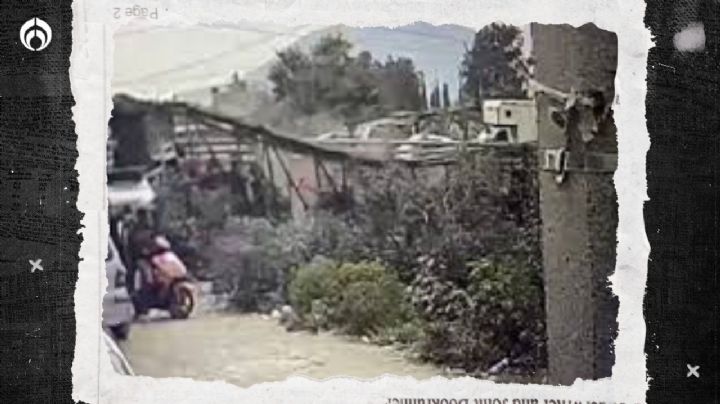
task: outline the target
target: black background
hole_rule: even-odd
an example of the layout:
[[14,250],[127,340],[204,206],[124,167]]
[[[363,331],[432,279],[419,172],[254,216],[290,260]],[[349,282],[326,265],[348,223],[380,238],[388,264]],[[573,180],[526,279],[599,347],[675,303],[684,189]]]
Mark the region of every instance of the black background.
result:
[[[3,1],[0,5],[0,402],[44,403],[71,402],[72,380],[71,368],[75,341],[74,294],[78,265],[80,213],[77,209],[76,138],[71,110],[73,103],[69,80],[72,15],[70,1],[39,2]],[[646,347],[649,382],[648,403],[718,403],[717,345],[718,313],[717,263],[719,250],[718,227],[718,165],[720,158],[720,131],[718,127],[718,1],[708,0],[698,16],[677,5],[691,5],[700,1],[649,0],[646,21],[658,45],[651,49],[648,64],[647,122],[652,144],[647,157],[648,196],[645,211],[646,231],[652,247],[645,304],[647,331]],[[672,35],[679,24],[699,18],[705,25],[707,40],[705,52],[685,56],[673,50]],[[41,52],[31,52],[20,44],[18,29],[31,17],[42,17],[53,29],[52,43]],[[700,365],[700,378],[687,378],[687,364]],[[31,273],[29,260],[41,259],[44,270]]]
[[[74,293],[78,270],[80,214],[76,207],[78,187],[74,166],[77,158],[75,130],[71,110],[73,103],[69,80],[72,16],[70,1],[48,1],[44,2],[2,1],[0,5],[0,403],[41,403],[72,402],[72,364],[75,342]],[[38,52],[29,51],[20,42],[19,30],[26,20],[38,16],[52,27],[52,40],[47,48]],[[42,259],[43,271],[31,272],[30,260]]]
[[[717,403],[719,378],[717,371],[718,294],[717,267],[720,246],[718,236],[718,164],[720,160],[720,131],[718,125],[718,14],[720,3],[713,1],[664,1],[647,1],[646,22],[655,39],[656,47],[650,50],[648,64],[647,123],[651,144],[647,158],[648,200],[645,207],[646,232],[651,245],[645,306],[645,316],[647,327],[646,350],[650,389],[646,397],[649,403]],[[705,51],[691,54],[681,54],[674,49],[673,34],[690,22],[703,22],[706,35]],[[688,364],[699,367],[700,378],[688,377]]]

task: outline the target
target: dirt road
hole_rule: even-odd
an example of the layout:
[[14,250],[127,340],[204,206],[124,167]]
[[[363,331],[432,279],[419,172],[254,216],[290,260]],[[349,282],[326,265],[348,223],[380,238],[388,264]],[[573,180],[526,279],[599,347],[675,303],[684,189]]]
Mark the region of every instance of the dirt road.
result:
[[393,349],[353,341],[340,336],[325,334],[314,335],[304,332],[288,333],[273,320],[256,315],[214,314],[203,314],[185,321],[155,320],[135,324],[129,339],[121,345],[137,374],[158,377],[178,376],[206,380],[223,380],[241,386],[247,386],[261,382],[283,380],[290,375],[300,375],[320,379],[335,376],[349,376],[361,378],[373,378],[384,374],[409,375],[418,378],[427,378],[441,373],[438,368],[410,361]]

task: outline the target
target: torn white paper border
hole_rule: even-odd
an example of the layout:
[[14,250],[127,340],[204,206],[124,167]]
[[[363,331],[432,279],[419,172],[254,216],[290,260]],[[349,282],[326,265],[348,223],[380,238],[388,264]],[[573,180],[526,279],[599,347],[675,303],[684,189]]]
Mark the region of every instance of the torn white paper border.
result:
[[[386,403],[390,397],[464,399],[471,403],[480,398],[532,398],[588,402],[643,403],[647,386],[644,347],[645,331],[643,308],[649,246],[644,230],[643,204],[646,199],[645,158],[649,143],[645,120],[646,68],[647,53],[652,42],[643,22],[645,7],[644,1],[555,0],[541,1],[513,0],[417,0],[323,1],[319,0],[129,1],[77,0],[73,5],[73,45],[70,74],[76,105],[73,110],[78,136],[80,193],[77,207],[84,213],[79,278],[75,295],[77,330],[73,377],[73,399],[93,403],[225,403],[284,402],[307,403]],[[522,25],[530,22],[549,23],[566,23],[576,26],[591,22],[618,35],[618,66],[615,91],[622,96],[622,104],[614,104],[614,114],[619,136],[619,164],[615,177],[619,206],[619,219],[616,273],[611,277],[614,292],[619,296],[619,335],[616,341],[616,360],[612,378],[598,381],[578,381],[571,387],[499,384],[467,378],[449,380],[440,377],[419,381],[406,377],[384,377],[365,382],[344,378],[335,378],[323,382],[294,377],[284,382],[266,383],[243,389],[224,382],[200,382],[189,379],[157,379],[146,377],[122,377],[113,372],[100,335],[101,297],[106,285],[104,267],[107,226],[105,179],[104,172],[107,122],[112,107],[110,85],[112,75],[113,31],[128,19],[113,19],[114,7],[158,7],[158,20],[131,20],[141,30],[154,26],[190,26],[200,24],[230,24],[236,21],[268,22],[289,25],[315,24],[320,25],[344,24],[354,26],[397,26],[419,21],[435,24],[456,24],[476,29],[494,21]]]

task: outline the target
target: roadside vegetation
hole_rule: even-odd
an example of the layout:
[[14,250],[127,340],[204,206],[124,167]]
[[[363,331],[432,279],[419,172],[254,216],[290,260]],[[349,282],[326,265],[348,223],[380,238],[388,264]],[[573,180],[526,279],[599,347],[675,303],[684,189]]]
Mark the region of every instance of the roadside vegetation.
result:
[[500,156],[468,157],[443,176],[430,179],[399,166],[361,172],[354,181],[355,204],[343,211],[318,210],[309,212],[305,221],[254,218],[232,219],[216,233],[216,245],[226,245],[227,254],[210,245],[205,252],[213,270],[212,279],[230,294],[235,308],[245,311],[268,312],[290,304],[302,328],[317,331],[326,330],[360,336],[378,344],[395,344],[428,361],[470,373],[484,372],[498,363],[527,374],[545,366],[544,296],[540,261],[538,200],[533,149],[527,149]]

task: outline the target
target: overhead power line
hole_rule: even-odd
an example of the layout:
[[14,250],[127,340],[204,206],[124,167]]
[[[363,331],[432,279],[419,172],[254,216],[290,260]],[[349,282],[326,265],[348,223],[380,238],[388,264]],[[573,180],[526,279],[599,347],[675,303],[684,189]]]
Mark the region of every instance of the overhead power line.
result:
[[[225,50],[206,56],[186,62],[176,66],[147,74],[142,76],[118,81],[114,84],[117,86],[122,86],[153,79],[159,77],[184,71],[197,69],[202,66],[227,55],[237,51],[248,45],[258,46],[262,43],[282,36],[295,35],[301,36],[309,33],[301,31],[308,26],[300,26],[300,30],[286,31],[282,31],[245,27],[232,27],[232,29],[257,33],[266,34],[264,38],[252,40]],[[438,33],[435,34],[416,31],[408,27],[401,27],[397,28],[386,28],[387,29],[401,32],[406,34],[435,39],[445,38],[455,42],[465,44],[465,41],[451,35]],[[121,33],[125,35],[145,33],[149,31],[134,31]],[[196,74],[191,77],[200,77],[204,74]],[[386,27],[375,27],[378,28],[384,28]]]

